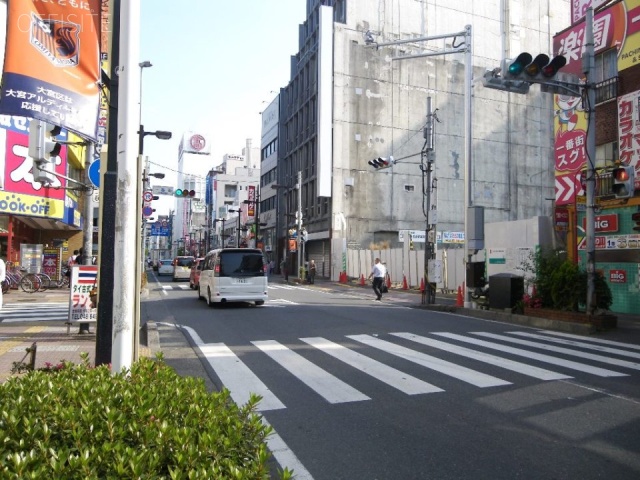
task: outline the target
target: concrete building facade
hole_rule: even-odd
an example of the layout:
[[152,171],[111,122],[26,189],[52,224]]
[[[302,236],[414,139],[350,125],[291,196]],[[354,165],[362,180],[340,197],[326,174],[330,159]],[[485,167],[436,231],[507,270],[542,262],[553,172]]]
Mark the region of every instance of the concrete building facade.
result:
[[[377,47],[366,45],[366,34],[377,44],[462,32],[471,24],[473,79],[470,177],[471,181],[470,204],[485,207],[485,223],[531,218],[552,213],[554,191],[553,136],[553,97],[533,87],[527,96],[486,89],[479,80],[486,71],[498,67],[502,58],[512,58],[523,51],[552,54],[552,36],[565,27],[570,14],[570,1],[477,0],[454,3],[435,1],[380,0],[354,1],[308,0],[306,21],[300,25],[299,52],[291,58],[291,81],[280,93],[280,128],[278,146],[278,184],[290,187],[278,190],[286,208],[280,210],[279,255],[281,259],[288,231],[296,225],[296,219],[282,215],[301,209],[308,239],[303,260],[315,259],[320,274],[337,280],[340,270],[338,249],[363,248],[385,241],[397,245],[400,231],[425,229],[425,188],[421,160],[428,97],[437,113],[434,180],[431,200],[437,207],[439,233],[464,232],[465,58],[463,53],[404,59],[413,55],[442,52],[464,44],[464,37]],[[397,162],[392,168],[376,170],[367,163],[374,158],[394,156]],[[301,171],[302,183],[295,190],[297,173]],[[461,245],[441,243],[438,248],[453,248]],[[289,256],[294,266],[296,256]]]

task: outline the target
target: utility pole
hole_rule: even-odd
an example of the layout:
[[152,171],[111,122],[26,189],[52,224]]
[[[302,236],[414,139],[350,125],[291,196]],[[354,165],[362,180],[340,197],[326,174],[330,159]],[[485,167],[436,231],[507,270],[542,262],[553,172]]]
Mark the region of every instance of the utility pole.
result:
[[[436,210],[432,208],[431,196],[433,188],[433,165],[435,161],[435,121],[438,121],[436,114],[432,109],[432,101],[431,97],[427,97],[427,122],[424,131],[425,144],[422,153],[422,159],[421,168],[424,174],[426,171],[426,185],[423,184],[423,193],[426,197],[426,208],[425,215],[426,219],[425,240],[426,244],[424,265],[425,287],[425,296],[422,298],[429,304],[435,304],[436,284],[435,279],[429,274],[430,266],[434,268],[436,238],[435,239]],[[423,165],[426,157],[426,167]]]
[[118,131],[119,79],[118,73],[120,53],[119,47],[121,0],[113,0],[112,5],[111,59],[109,82],[109,104],[108,145],[112,146],[107,152],[107,164],[105,173],[101,180],[102,200],[100,254],[99,281],[98,294],[99,292],[98,319],[96,330],[96,345],[95,362],[96,366],[110,364],[112,360],[113,334],[114,272],[116,214],[115,209],[117,198],[117,175],[118,163],[117,159]]
[[298,258],[298,276],[299,280],[302,280],[301,276],[302,258],[302,213],[301,192],[301,188],[302,178],[301,171],[298,171],[297,176],[297,198],[298,203],[297,214],[297,242],[298,250],[297,254]]
[[588,7],[586,14],[585,22],[586,32],[585,37],[586,41],[583,62],[583,72],[586,76],[587,105],[583,105],[585,111],[588,115],[587,138],[587,150],[586,161],[587,165],[586,178],[586,243],[587,265],[587,289],[586,310],[588,314],[593,314],[597,306],[595,295],[595,207],[595,189],[596,183],[594,162],[596,153],[596,130],[595,107],[596,100],[595,83],[595,55],[593,27],[593,7]]
[[136,134],[138,123],[135,108],[137,101],[136,94],[139,82],[138,60],[139,54],[140,3],[132,0],[122,0],[121,27],[119,42],[121,47],[119,65],[121,87],[118,108],[118,130],[119,136],[117,144],[111,146],[117,148],[118,160],[115,243],[114,273],[119,279],[114,289],[113,302],[113,345],[112,368],[114,374],[130,368],[133,360],[133,351],[136,308],[135,303],[135,293],[136,266],[138,247],[136,225],[136,215],[140,215],[137,198],[138,172],[137,163],[138,138]]

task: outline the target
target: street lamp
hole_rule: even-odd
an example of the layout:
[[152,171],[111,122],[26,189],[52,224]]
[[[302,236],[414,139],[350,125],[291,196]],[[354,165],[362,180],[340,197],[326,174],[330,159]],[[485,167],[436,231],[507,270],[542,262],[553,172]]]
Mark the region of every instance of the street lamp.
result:
[[237,238],[236,247],[239,248],[240,246],[240,233],[241,211],[242,211],[240,206],[236,209],[228,209],[228,212],[234,213],[238,213],[238,226],[236,231],[237,233]]
[[214,219],[213,222],[215,226],[215,223],[222,222],[222,227],[220,237],[220,242],[222,249],[225,245],[224,244],[224,240],[225,234],[224,236],[225,225],[226,219],[223,217],[224,218]]

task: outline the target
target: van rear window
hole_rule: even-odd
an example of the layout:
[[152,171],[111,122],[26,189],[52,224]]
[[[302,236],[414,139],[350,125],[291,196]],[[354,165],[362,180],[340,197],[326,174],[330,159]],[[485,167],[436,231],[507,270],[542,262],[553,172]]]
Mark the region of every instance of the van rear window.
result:
[[264,276],[263,261],[263,257],[260,253],[228,252],[223,252],[220,256],[220,267],[219,276],[224,277],[259,276]]
[[194,262],[194,258],[188,257],[179,258],[175,261],[177,266],[187,267],[191,267],[191,266]]

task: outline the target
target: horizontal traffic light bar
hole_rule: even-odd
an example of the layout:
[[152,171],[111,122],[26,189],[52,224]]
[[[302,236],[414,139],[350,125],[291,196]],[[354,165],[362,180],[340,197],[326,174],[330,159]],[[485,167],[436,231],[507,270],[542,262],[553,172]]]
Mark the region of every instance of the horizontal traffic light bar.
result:
[[190,190],[186,188],[184,189],[177,188],[176,190],[175,188],[174,195],[177,197],[189,198],[195,196],[195,190]]

